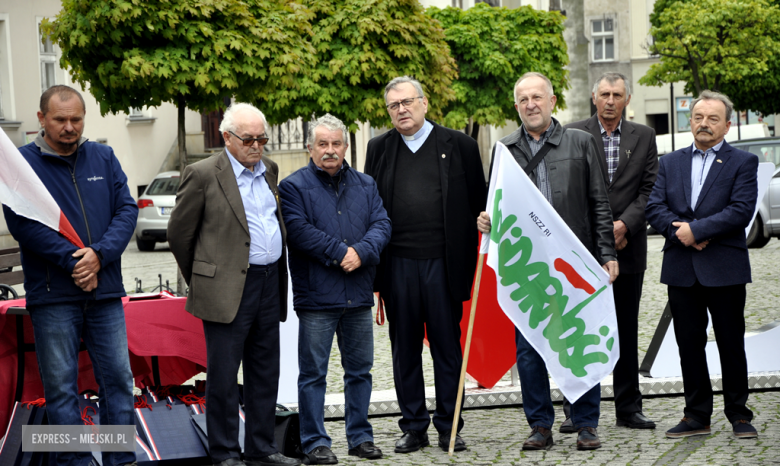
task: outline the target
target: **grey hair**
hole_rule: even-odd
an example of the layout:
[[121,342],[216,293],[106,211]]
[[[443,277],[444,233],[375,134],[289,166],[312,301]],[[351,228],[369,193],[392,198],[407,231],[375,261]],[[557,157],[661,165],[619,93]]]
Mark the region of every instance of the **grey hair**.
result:
[[407,76],[402,76],[392,79],[387,85],[385,89],[384,96],[385,101],[387,102],[387,95],[390,90],[396,89],[398,85],[405,83],[411,83],[415,89],[420,97],[425,97],[421,83],[417,80],[411,77]]
[[260,117],[263,123],[265,132],[267,132],[269,128],[265,116],[259,109],[252,105],[247,103],[241,103],[237,102],[230,105],[225,111],[221,122],[219,128],[220,133],[231,131],[236,132],[237,128],[235,121],[237,114],[246,111]]
[[538,77],[543,79],[547,83],[548,92],[550,96],[554,95],[553,87],[551,82],[548,77],[540,73],[536,72],[527,72],[520,77],[516,82],[513,88],[513,98],[517,104],[516,89],[519,84],[524,80],[533,77]]
[[341,120],[328,113],[309,123],[307,134],[307,144],[310,148],[315,141],[316,133],[316,129],[320,127],[324,127],[330,131],[335,131],[339,130],[342,132],[345,145],[348,145],[348,129]]
[[718,92],[707,90],[703,90],[696,99],[693,100],[690,106],[690,111],[692,115],[694,108],[696,104],[703,100],[716,100],[720,101],[725,105],[726,113],[725,117],[726,121],[730,121],[734,106],[730,99],[724,94]]
[[610,84],[614,85],[618,79],[623,81],[626,95],[626,97],[631,96],[631,90],[629,82],[626,76],[620,73],[616,72],[606,72],[599,77],[594,84],[592,91],[592,95],[596,95],[598,91],[598,87],[601,82],[605,80]]

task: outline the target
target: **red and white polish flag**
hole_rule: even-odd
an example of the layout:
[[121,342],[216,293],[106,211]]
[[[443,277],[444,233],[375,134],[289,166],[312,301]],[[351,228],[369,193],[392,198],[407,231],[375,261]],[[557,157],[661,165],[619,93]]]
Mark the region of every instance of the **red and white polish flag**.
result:
[[480,253],[488,254],[486,261],[488,275],[495,275],[495,284],[492,293],[480,294],[479,308],[499,306],[543,359],[553,379],[569,401],[573,402],[611,373],[619,357],[619,346],[612,286],[608,275],[534,185],[503,144],[497,142],[486,211],[490,214],[492,226],[490,235],[483,235]]
[[40,179],[3,130],[0,129],[0,201],[11,209],[18,215],[37,221],[60,233],[67,239],[79,248],[84,248],[83,243],[76,233],[74,229]]

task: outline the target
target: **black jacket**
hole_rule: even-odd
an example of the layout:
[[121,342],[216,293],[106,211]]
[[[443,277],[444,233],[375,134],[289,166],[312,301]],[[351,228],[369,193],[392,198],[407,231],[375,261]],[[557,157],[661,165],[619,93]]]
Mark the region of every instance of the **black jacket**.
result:
[[[565,129],[554,119],[555,127],[548,141],[553,147],[544,158],[553,197],[552,205],[565,222],[601,265],[612,260],[616,260],[612,216],[607,195],[606,184],[599,160],[595,141],[589,133],[574,129]],[[520,166],[524,168],[532,157],[530,148],[526,140],[521,127],[508,136],[500,140],[508,149]],[[536,171],[530,177],[536,183]]]
[[[429,137],[435,136],[439,163],[439,169],[442,191],[445,228],[446,253],[445,257],[451,296],[455,301],[466,301],[470,298],[478,252],[478,232],[476,228],[476,220],[480,212],[486,208],[487,190],[477,142],[465,134],[433,123],[434,131]],[[392,204],[397,156],[400,145],[404,143],[398,130],[394,129],[369,141],[364,172],[374,178],[385,207],[392,220]],[[391,246],[387,246],[382,253],[373,289],[387,295],[391,289],[389,277]]]
[[[607,182],[608,197],[614,220],[622,220],[628,228],[628,241],[626,247],[617,253],[621,273],[641,273],[646,269],[647,259],[647,225],[645,215],[645,209],[658,172],[658,157],[654,129],[624,120],[621,124],[621,136],[619,150],[619,163],[611,182]],[[568,124],[565,128],[575,128],[588,132],[594,136],[599,154],[605,154],[599,124],[597,115],[595,115],[588,119]],[[605,163],[603,167],[605,180],[609,180]],[[605,161],[605,156],[599,160]]]

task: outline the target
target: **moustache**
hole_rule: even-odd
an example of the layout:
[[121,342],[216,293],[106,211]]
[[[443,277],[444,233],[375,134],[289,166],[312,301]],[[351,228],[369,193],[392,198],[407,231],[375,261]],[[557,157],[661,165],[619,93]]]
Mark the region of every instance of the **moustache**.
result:
[[324,154],[321,160],[324,161],[328,160],[333,159],[337,161],[339,160],[339,156],[335,154]]
[[711,135],[713,135],[713,131],[708,128],[701,128],[697,130],[697,134],[703,132],[705,132]]

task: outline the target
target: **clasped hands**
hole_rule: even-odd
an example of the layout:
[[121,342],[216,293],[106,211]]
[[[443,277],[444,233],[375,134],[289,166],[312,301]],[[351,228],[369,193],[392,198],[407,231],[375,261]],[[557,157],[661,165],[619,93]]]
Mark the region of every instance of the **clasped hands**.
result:
[[340,265],[343,270],[347,273],[354,271],[362,265],[361,259],[353,247],[348,247],[348,250]]
[[96,253],[92,248],[87,247],[78,250],[71,255],[75,258],[80,258],[73,270],[72,277],[76,285],[84,291],[89,292],[95,289],[98,284],[97,274],[101,267],[100,261]]
[[676,236],[681,242],[685,247],[691,246],[699,251],[703,250],[708,244],[710,240],[707,240],[697,243],[695,238],[691,230],[688,222],[673,222],[672,226],[679,228],[675,233]]

